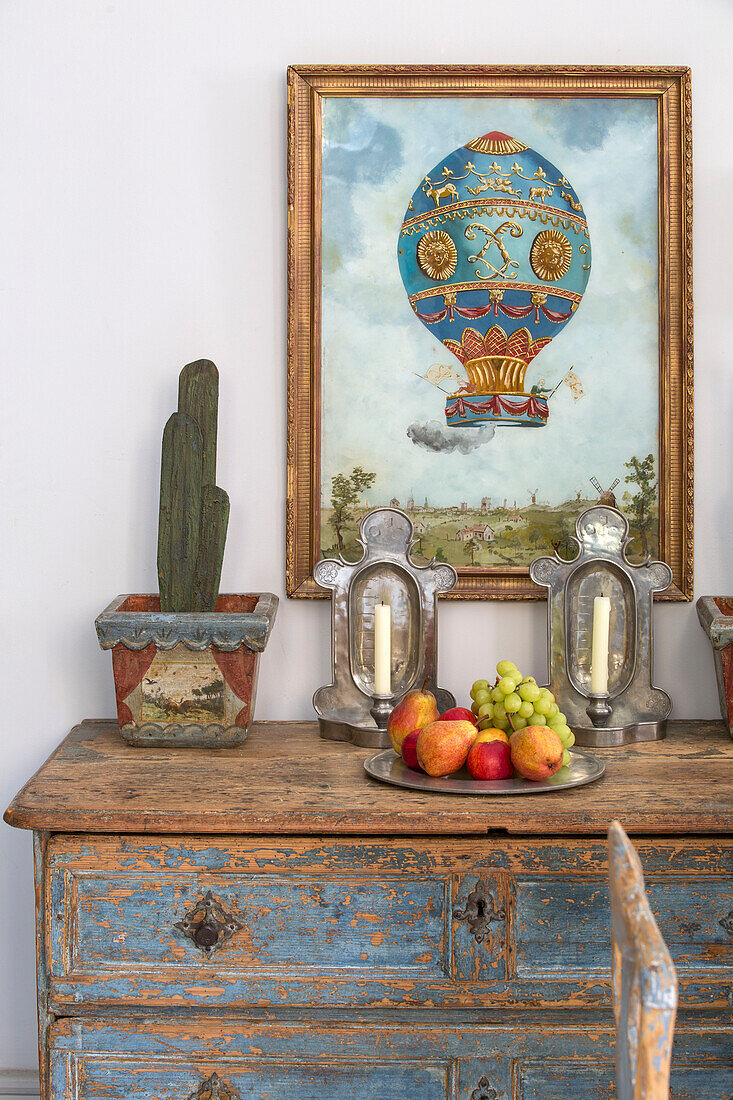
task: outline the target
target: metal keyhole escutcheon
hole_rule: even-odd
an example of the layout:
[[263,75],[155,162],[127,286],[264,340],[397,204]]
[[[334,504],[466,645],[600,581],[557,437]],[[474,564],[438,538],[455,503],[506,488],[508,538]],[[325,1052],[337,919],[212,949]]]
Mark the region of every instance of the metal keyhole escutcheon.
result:
[[490,933],[490,927],[492,922],[500,923],[506,920],[506,911],[504,905],[498,907],[493,895],[479,878],[475,887],[468,895],[464,908],[456,907],[453,911],[453,919],[467,923],[471,933],[477,942],[481,943]]
[[491,1087],[487,1076],[483,1076],[479,1079],[478,1086],[471,1094],[471,1100],[499,1100],[496,1091]]
[[239,1095],[224,1081],[215,1073],[202,1082],[200,1086],[187,1097],[186,1100],[240,1100]]
[[224,945],[236,932],[245,926],[222,906],[209,890],[204,897],[174,926],[195,944],[205,955],[209,956]]

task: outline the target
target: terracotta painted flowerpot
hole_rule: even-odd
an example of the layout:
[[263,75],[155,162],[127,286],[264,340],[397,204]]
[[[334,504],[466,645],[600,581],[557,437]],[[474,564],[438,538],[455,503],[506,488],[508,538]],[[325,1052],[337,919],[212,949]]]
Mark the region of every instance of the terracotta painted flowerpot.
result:
[[119,595],[98,617],[95,624],[102,649],[111,649],[119,726],[126,741],[135,745],[224,747],[240,743],[246,738],[254,714],[259,656],[268,642],[279,600],[271,593],[219,595],[214,612],[161,612],[158,595]]
[[733,737],[733,597],[712,596],[704,596],[699,598],[696,604],[700,623],[710,639],[713,648],[716,676],[722,717],[728,726],[729,732]]

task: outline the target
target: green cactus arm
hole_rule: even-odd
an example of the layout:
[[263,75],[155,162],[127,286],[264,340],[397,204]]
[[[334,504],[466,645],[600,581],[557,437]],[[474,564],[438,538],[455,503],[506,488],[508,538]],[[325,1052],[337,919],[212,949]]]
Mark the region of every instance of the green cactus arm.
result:
[[158,570],[161,611],[187,611],[192,609],[194,571],[198,553],[202,501],[203,455],[202,435],[196,422],[187,415],[177,412],[170,417],[164,429],[162,446],[160,502],[158,541]]
[[193,602],[191,610],[198,611],[214,611],[218,596],[229,515],[230,504],[227,493],[219,487],[205,486],[202,495],[201,522],[193,590]]
[[200,429],[203,441],[203,484],[212,486],[216,485],[216,463],[219,375],[215,363],[204,359],[190,363],[183,368],[179,377],[178,411],[192,418]]

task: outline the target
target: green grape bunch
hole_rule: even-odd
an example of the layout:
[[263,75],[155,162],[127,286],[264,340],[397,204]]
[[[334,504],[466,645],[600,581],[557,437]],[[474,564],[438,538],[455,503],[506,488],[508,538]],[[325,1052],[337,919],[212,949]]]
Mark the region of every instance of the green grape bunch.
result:
[[535,678],[523,675],[512,661],[504,659],[497,663],[494,683],[484,679],[476,680],[471,688],[472,711],[479,720],[478,729],[497,728],[510,733],[528,726],[547,726],[557,734],[563,746],[563,767],[569,767],[572,759],[569,751],[575,742],[575,736],[567,724],[566,715],[561,712],[552,692],[547,688],[537,686]]

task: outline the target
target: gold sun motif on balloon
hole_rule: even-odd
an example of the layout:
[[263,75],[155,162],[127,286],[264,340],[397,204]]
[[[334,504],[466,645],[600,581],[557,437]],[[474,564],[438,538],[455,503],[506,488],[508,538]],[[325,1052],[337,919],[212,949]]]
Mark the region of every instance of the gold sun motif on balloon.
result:
[[547,230],[539,232],[533,242],[530,253],[530,264],[535,274],[545,282],[555,281],[563,277],[568,271],[571,265],[572,253],[572,246],[568,238],[558,230]]
[[440,281],[448,279],[455,272],[457,261],[457,249],[449,234],[440,230],[426,232],[421,238],[417,247],[417,258],[418,264],[423,273],[433,280]]

